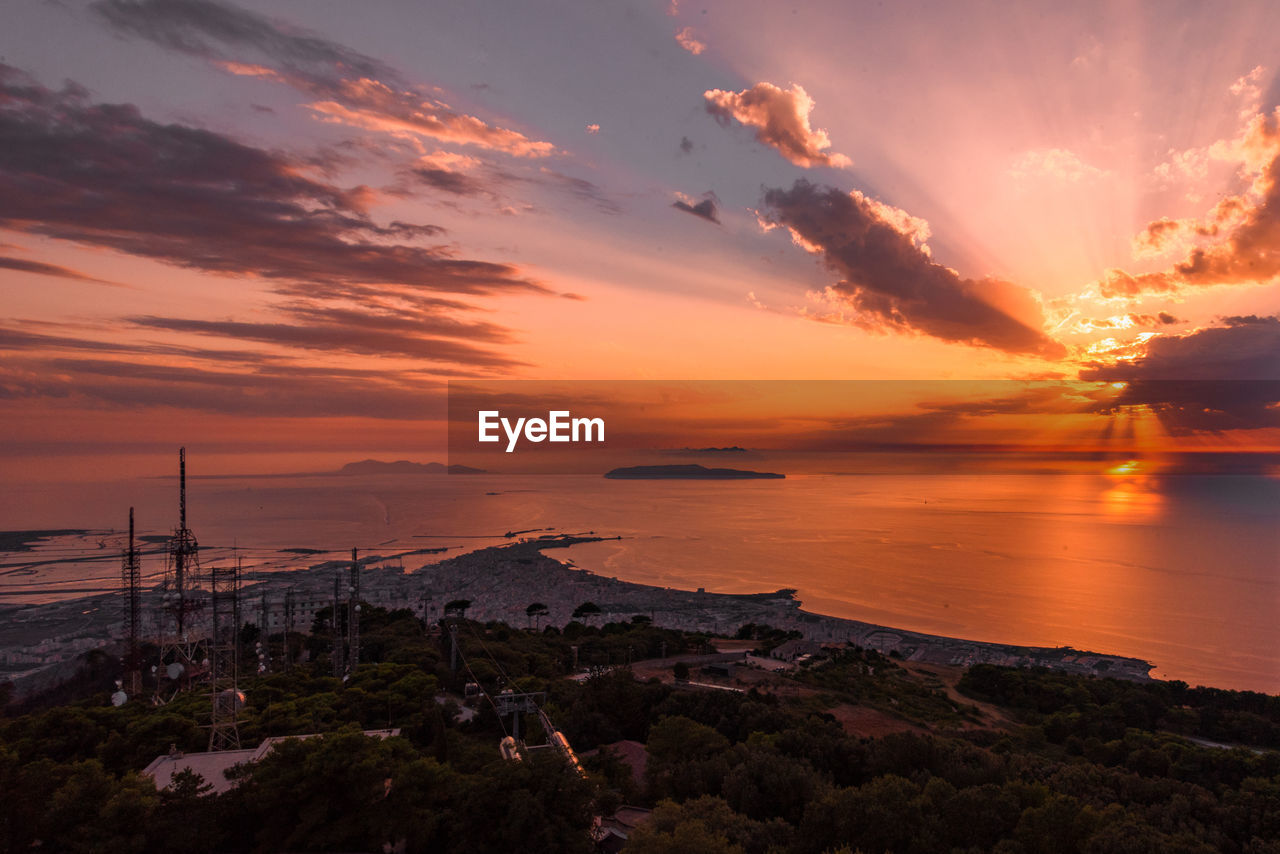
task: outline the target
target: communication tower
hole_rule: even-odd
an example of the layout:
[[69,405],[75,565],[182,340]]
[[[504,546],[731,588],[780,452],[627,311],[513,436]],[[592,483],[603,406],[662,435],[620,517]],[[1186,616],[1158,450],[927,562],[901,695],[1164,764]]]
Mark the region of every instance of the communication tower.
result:
[[346,669],[348,673],[354,672],[359,663],[360,646],[359,628],[361,587],[360,582],[360,566],[357,554],[357,549],[353,547],[350,572],[347,633],[348,637],[348,645]]
[[204,657],[201,653],[201,640],[196,633],[195,618],[206,603],[197,597],[200,579],[199,546],[195,536],[187,526],[185,480],[185,447],[179,450],[179,523],[171,535],[168,547],[165,575],[162,587],[163,614],[160,645],[162,651],[157,683],[164,677],[187,685]]
[[122,586],[124,594],[123,613],[123,624],[124,646],[123,667],[124,675],[121,687],[127,696],[137,696],[141,690],[140,609],[141,602],[140,557],[135,545],[134,530],[134,507],[129,508],[129,534],[127,546],[123,554],[122,567]]
[[244,702],[243,694],[238,690],[238,657],[240,617],[239,596],[240,561],[238,559],[226,566],[214,565],[210,571],[210,595],[212,624],[209,643],[210,687],[212,712],[211,716],[209,750],[214,751],[239,749],[238,713]]
[[283,663],[285,672],[290,671],[291,661],[291,655],[290,636],[293,630],[295,605],[293,587],[288,587],[285,592],[283,608],[283,620],[284,630],[282,650]]

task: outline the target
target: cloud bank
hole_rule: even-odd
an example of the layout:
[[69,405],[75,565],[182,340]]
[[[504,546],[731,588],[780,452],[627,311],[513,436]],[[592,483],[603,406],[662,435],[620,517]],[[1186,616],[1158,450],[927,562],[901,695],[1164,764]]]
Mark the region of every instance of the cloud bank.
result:
[[98,0],[91,7],[116,32],[215,63],[228,72],[277,80],[317,98],[307,106],[321,119],[361,128],[410,137],[422,137],[494,150],[518,157],[541,157],[555,153],[554,145],[453,109],[427,93],[424,87],[409,85],[391,66],[336,43],[234,5],[206,0]]

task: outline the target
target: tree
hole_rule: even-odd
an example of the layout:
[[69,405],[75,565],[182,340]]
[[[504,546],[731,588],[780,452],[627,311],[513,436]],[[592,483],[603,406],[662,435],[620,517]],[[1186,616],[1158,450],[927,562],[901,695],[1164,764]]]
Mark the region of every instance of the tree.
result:
[[690,670],[688,664],[682,661],[675,663],[673,670],[674,678],[680,681],[684,681],[688,679],[690,674]]
[[572,613],[572,619],[585,622],[589,621],[592,617],[600,615],[602,612],[599,606],[592,601],[582,602]]
[[535,631],[538,627],[539,618],[549,615],[549,608],[543,603],[539,602],[533,602],[526,609],[526,613],[532,622]]

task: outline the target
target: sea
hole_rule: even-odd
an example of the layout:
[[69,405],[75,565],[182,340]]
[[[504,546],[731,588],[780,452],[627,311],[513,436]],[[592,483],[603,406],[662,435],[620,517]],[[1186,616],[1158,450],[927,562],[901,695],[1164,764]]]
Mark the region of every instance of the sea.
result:
[[[800,474],[781,480],[707,481],[627,481],[588,475],[353,475],[193,478],[188,481],[188,525],[201,543],[204,562],[241,558],[249,575],[285,571],[349,555],[352,547],[410,570],[467,551],[549,532],[617,537],[550,553],[581,568],[628,581],[737,594],[793,588],[807,610],[934,634],[1013,644],[1064,646],[1142,658],[1155,663],[1154,676],[1196,684],[1280,693],[1280,479],[1265,476],[1037,474]],[[0,604],[37,604],[117,589],[129,507],[134,506],[145,577],[156,580],[164,568],[161,539],[178,523],[175,478],[141,478],[117,482],[8,485],[0,496],[0,530],[73,529],[33,544],[29,551],[0,551]]]

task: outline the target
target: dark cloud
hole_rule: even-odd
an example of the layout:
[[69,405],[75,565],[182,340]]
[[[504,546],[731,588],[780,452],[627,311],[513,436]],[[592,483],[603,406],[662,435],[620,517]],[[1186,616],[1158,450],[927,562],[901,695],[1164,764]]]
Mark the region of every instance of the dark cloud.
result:
[[1107,411],[1139,406],[1154,411],[1171,434],[1180,435],[1191,432],[1280,427],[1280,317],[1243,316],[1222,318],[1225,325],[1197,330],[1181,336],[1162,336],[1149,341],[1144,354],[1131,362],[1090,366],[1081,372],[1081,378],[1126,383],[1120,394],[1105,405]]
[[332,87],[345,77],[394,77],[394,71],[381,62],[335,43],[233,5],[199,0],[101,0],[90,7],[118,32],[143,38],[172,50],[209,59],[245,58],[244,54],[231,51],[253,51],[256,59],[273,62],[283,69],[318,80],[328,80]]
[[300,302],[284,307],[283,312],[296,320],[318,325],[338,326],[355,330],[387,331],[444,336],[472,342],[505,343],[512,338],[505,327],[483,321],[464,320],[426,308],[401,305],[374,310],[336,305]]
[[1201,329],[1179,336],[1160,336],[1149,341],[1144,354],[1135,361],[1108,366],[1094,365],[1081,374],[1082,378],[1121,381],[1137,379],[1226,381],[1231,380],[1280,380],[1280,317],[1250,315],[1221,318],[1222,325]]
[[34,274],[117,287],[124,287],[124,285],[95,278],[68,268],[31,260],[8,257],[0,257],[0,269],[7,269]]
[[545,182],[578,200],[588,203],[602,213],[611,214],[621,213],[621,206],[593,182],[544,167],[539,170]]
[[504,290],[545,291],[508,265],[455,258],[448,249],[400,244],[393,240],[439,234],[438,227],[401,223],[379,226],[362,210],[363,192],[345,190],[305,178],[287,157],[248,146],[210,131],[148,120],[133,106],[91,104],[84,90],[72,84],[57,92],[43,88],[9,66],[0,67],[0,226],[105,247],[203,271],[316,283],[374,283],[473,294]]
[[705,219],[716,224],[720,224],[717,206],[717,201],[714,194],[707,194],[702,200],[696,203],[691,203],[682,198],[674,202],[672,206],[677,209]]
[[209,60],[232,73],[278,80],[319,99],[308,106],[322,119],[390,133],[411,133],[431,138],[479,146],[517,156],[545,156],[554,152],[554,146],[455,110],[431,96],[424,87],[411,86],[393,67],[327,39],[233,5],[205,0],[98,0],[91,8],[118,33],[147,40],[171,50]]
[[412,184],[423,185],[450,195],[474,199],[485,199],[496,204],[508,204],[511,197],[518,197],[522,188],[543,187],[607,214],[619,214],[623,209],[608,193],[592,181],[544,167],[522,171],[483,162],[475,158],[438,153],[419,159],[418,164],[400,173]]
[[918,332],[948,341],[984,346],[1015,353],[1033,353],[1048,357],[1061,357],[1066,349],[1041,331],[1043,311],[1028,290],[998,279],[967,279],[932,260],[909,229],[906,215],[856,193],[852,194],[800,180],[790,189],[767,189],[763,200],[769,221],[787,227],[806,248],[821,254],[828,268],[841,277],[830,289],[831,294],[859,313],[854,322],[886,329]]
[[483,181],[465,173],[446,169],[421,167],[410,170],[413,177],[419,182],[440,191],[459,196],[491,196],[492,193]]
[[365,355],[400,356],[430,361],[491,368],[515,366],[520,363],[493,351],[441,336],[405,334],[390,331],[400,325],[395,318],[383,318],[391,322],[379,326],[372,315],[364,315],[365,324],[316,322],[303,324],[230,321],[216,321],[159,317],[137,317],[129,319],[137,326],[153,329],[221,337],[324,352],[339,352]]
[[134,361],[79,359],[49,359],[25,365],[8,362],[0,367],[0,398],[54,398],[80,406],[133,409],[159,407],[254,417],[363,417],[383,419],[410,419],[438,417],[444,413],[441,384],[415,377],[416,382],[405,382],[372,372],[326,371],[318,375],[293,369],[248,371],[215,370],[201,367],[145,364]]

